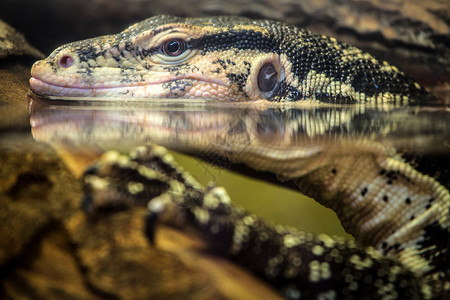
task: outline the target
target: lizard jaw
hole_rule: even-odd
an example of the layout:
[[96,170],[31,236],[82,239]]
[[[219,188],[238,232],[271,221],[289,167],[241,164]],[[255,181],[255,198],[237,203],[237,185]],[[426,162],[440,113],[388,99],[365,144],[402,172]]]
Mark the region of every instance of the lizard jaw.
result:
[[122,71],[120,68],[89,69],[71,68],[57,69],[47,60],[40,60],[34,64],[31,70],[30,86],[32,91],[41,96],[70,97],[114,97],[125,98],[129,97],[138,98],[180,98],[223,99],[221,100],[238,98],[233,93],[229,83],[222,79],[206,77],[201,74],[173,74],[169,72],[157,72],[143,73],[142,71],[128,74],[129,81],[123,80]]
[[123,97],[146,98],[191,98],[214,99],[225,99],[236,98],[231,95],[229,86],[224,82],[216,80],[208,80],[201,78],[172,78],[168,80],[161,80],[135,85],[105,85],[89,86],[80,84],[74,85],[60,85],[51,83],[35,77],[31,77],[30,82],[31,90],[37,94],[42,96],[77,97]]

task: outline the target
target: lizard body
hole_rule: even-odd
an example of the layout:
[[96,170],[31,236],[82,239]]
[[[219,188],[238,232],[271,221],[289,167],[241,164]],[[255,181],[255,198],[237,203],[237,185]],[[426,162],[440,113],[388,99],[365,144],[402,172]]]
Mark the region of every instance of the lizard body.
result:
[[[186,222],[201,230],[228,253],[280,288],[289,298],[372,296],[376,298],[399,298],[406,297],[445,298],[450,290],[448,252],[450,199],[448,188],[433,178],[416,170],[396,154],[374,144],[355,145],[361,152],[325,151],[307,147],[285,151],[280,147],[266,147],[257,143],[240,145],[238,139],[223,144],[221,149],[230,159],[240,161],[256,169],[270,171],[282,178],[293,180],[303,192],[335,210],[346,228],[364,247],[323,237],[314,237],[271,227],[259,219],[232,206],[223,192],[214,188],[204,191],[174,168],[170,158],[162,153],[149,155],[143,150],[130,159],[115,155],[109,156],[97,167],[86,172],[87,186],[95,205],[101,206],[103,202],[141,202],[149,199],[148,194],[142,195],[142,182],[154,182],[155,172],[143,171],[149,165],[167,174],[158,179],[170,193],[149,204],[150,209],[156,216],[166,213],[157,205],[169,206],[173,202],[180,204],[175,214],[181,214]],[[31,88],[39,94],[51,96],[88,97],[198,98],[243,101],[264,99],[277,102],[308,101],[366,105],[390,104],[397,106],[429,104],[432,98],[424,89],[395,68],[358,49],[329,38],[278,22],[232,17],[189,19],[160,16],[138,23],[119,34],[72,43],[58,48],[45,60],[36,63],[32,70]],[[125,181],[134,182],[132,191],[114,187],[129,184]],[[172,191],[178,185],[168,178],[175,178],[182,190]],[[115,173],[119,179],[110,179],[109,172]],[[388,257],[382,257],[372,246]]]

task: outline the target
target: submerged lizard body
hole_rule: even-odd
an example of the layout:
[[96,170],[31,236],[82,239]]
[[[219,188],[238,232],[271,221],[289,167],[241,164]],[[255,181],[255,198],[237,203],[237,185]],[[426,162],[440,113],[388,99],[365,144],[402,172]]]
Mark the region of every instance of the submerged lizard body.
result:
[[[141,202],[150,199],[140,183],[166,182],[167,197],[179,204],[176,214],[183,214],[184,221],[200,229],[224,251],[281,289],[290,298],[372,297],[377,298],[436,298],[448,296],[450,271],[448,257],[450,200],[448,188],[433,178],[416,170],[397,155],[376,147],[376,145],[354,145],[362,149],[361,153],[309,153],[307,148],[280,156],[269,150],[256,155],[258,148],[253,145],[233,158],[233,149],[227,149],[230,157],[254,168],[273,172],[285,179],[292,179],[302,191],[336,211],[344,226],[364,247],[322,236],[315,237],[272,227],[254,216],[233,207],[222,190],[203,191],[175,169],[170,172],[171,160],[164,155],[143,155],[131,160],[113,155],[87,173],[86,178],[94,200],[102,202],[115,197],[124,201]],[[31,87],[38,94],[50,96],[95,97],[196,98],[227,100],[311,101],[346,104],[391,104],[395,106],[427,104],[432,97],[419,85],[391,66],[356,48],[292,26],[272,21],[257,21],[235,17],[189,19],[161,16],[138,23],[119,34],[72,43],[58,48],[45,60],[37,62],[32,69]],[[165,175],[155,181],[156,173],[145,170],[156,161]],[[158,203],[167,202],[163,196],[157,201],[150,201],[150,210],[156,214],[162,213]],[[120,188],[104,191],[105,185],[112,188],[120,184],[130,187],[130,181],[138,191]]]

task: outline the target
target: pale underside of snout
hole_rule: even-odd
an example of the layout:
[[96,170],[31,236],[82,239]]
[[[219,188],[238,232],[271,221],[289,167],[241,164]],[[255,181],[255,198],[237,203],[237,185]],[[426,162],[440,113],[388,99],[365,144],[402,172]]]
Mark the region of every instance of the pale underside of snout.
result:
[[60,85],[47,82],[46,81],[33,77],[29,80],[32,91],[39,95],[44,96],[77,97],[114,97],[153,98],[189,98],[218,99],[234,99],[237,95],[233,95],[228,87],[223,83],[217,83],[193,79],[186,79],[180,78],[167,81],[159,81],[142,83],[134,85],[118,85],[114,86],[100,85],[91,86],[87,85]]

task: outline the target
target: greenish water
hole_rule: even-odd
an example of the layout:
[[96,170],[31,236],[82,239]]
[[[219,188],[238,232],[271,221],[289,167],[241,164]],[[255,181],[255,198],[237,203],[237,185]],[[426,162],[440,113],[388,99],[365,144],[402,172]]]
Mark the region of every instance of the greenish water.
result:
[[334,235],[344,236],[351,238],[343,229],[335,213],[331,210],[322,206],[309,197],[305,196],[299,192],[283,187],[252,178],[210,165],[195,158],[172,151],[172,153],[178,162],[204,185],[211,181],[226,188],[233,202],[260,216],[265,218],[276,224],[293,226],[301,230],[318,234],[323,233]]

